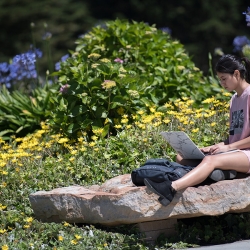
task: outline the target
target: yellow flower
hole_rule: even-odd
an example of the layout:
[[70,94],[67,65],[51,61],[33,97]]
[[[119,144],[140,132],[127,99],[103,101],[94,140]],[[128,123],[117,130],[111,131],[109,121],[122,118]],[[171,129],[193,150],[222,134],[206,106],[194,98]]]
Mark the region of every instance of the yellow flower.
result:
[[97,129],[93,129],[93,133],[97,135],[101,135],[102,134],[104,129],[103,128],[99,128]]
[[77,240],[81,239],[82,237],[81,236],[76,234],[75,237]]
[[155,108],[151,107],[150,110],[151,113],[154,113],[156,111]]
[[70,140],[67,138],[61,138],[58,140],[58,144],[59,142],[60,144],[68,142]]
[[128,71],[122,67],[119,69],[120,72],[125,73]]
[[168,119],[165,119],[162,121],[166,124],[167,124],[172,120]]
[[94,135],[95,136],[93,136],[90,138],[94,141],[98,140],[98,137]]
[[126,118],[124,119],[123,120],[122,118],[121,123],[125,124],[128,123],[128,119]]
[[131,125],[126,125],[126,128],[129,129],[133,126]]
[[212,98],[208,98],[201,103],[213,103],[214,99],[215,100],[213,96]]
[[193,133],[197,133],[199,130],[199,128],[194,129],[192,131]]
[[7,245],[3,245],[2,248],[2,250],[8,250],[9,249]]
[[2,182],[2,184],[0,186],[2,187],[6,187],[7,185],[7,183],[6,182]]
[[0,234],[3,234],[8,231],[5,229],[0,229]]
[[66,222],[64,222],[63,226],[67,227],[71,225],[70,224]]
[[157,127],[162,124],[159,120],[158,122],[156,122],[155,121],[154,126]]
[[0,162],[0,167],[4,167],[7,163],[3,161]]
[[117,125],[113,126],[117,129],[119,129],[123,127],[120,125]]
[[75,157],[72,157],[68,159],[70,160],[68,161],[73,162],[75,159]]
[[31,227],[29,226],[31,225],[27,224],[22,227],[25,229],[27,229]]
[[94,64],[93,65],[92,63],[91,68],[96,68],[101,64],[96,63]]
[[196,113],[195,118],[201,118],[202,116],[202,114],[197,114]]
[[75,245],[79,242],[76,240],[71,240],[71,244],[74,245]]
[[176,67],[179,69],[177,70],[184,70],[185,68],[186,67],[180,65]]
[[145,124],[138,124],[138,127],[144,130],[145,128],[146,130],[146,128]]
[[29,217],[25,219],[26,222],[31,223],[34,219],[31,217]]
[[128,90],[128,92],[130,96],[135,98],[139,98],[140,96],[138,92],[139,91],[133,90]]
[[88,58],[98,59],[101,55],[97,53],[90,53],[92,54],[88,55]]
[[100,61],[106,63],[110,62],[110,60],[106,58],[102,58],[104,59],[100,59]]
[[116,82],[111,80],[106,80],[101,84],[102,86],[102,88],[107,89],[109,89],[116,86]]
[[168,103],[164,104],[164,106],[168,108],[173,108],[173,105]]
[[119,74],[118,76],[119,78],[123,78],[127,75],[123,74]]
[[59,235],[58,237],[58,241],[63,241],[63,236]]
[[81,147],[80,150],[81,152],[85,152],[87,150],[86,147]]
[[137,113],[141,115],[145,113],[144,112],[143,110],[139,110]]
[[228,92],[224,92],[226,93],[223,93],[223,95],[228,97],[232,95],[232,94]]
[[90,142],[89,145],[91,147],[93,147],[97,144],[94,142]]
[[106,243],[103,244],[105,248],[106,247],[109,245]]
[[216,122],[214,122],[210,124],[211,126],[212,127],[216,125]]
[[77,154],[78,151],[76,150],[72,150],[70,153],[73,155]]

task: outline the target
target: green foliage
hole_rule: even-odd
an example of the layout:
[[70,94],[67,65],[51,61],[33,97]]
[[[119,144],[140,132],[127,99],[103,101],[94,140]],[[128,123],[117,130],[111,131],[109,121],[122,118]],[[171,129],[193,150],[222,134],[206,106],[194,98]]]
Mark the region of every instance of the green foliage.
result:
[[114,126],[120,121],[123,114],[129,115],[134,113],[139,109],[144,109],[148,106],[161,106],[170,99],[186,96],[194,98],[198,102],[207,97],[215,94],[214,89],[218,90],[218,83],[214,82],[212,84],[202,77],[202,73],[194,64],[186,53],[182,45],[177,41],[172,40],[168,34],[144,23],[122,21],[117,20],[106,23],[106,27],[98,26],[78,40],[76,50],[68,60],[61,64],[61,70],[53,75],[59,75],[59,82],[64,90],[58,98],[51,122],[53,128],[61,131],[68,136],[76,136],[78,131],[90,131],[95,127],[105,128],[104,136],[109,132],[113,131]]
[[[74,141],[64,137],[60,134],[51,134],[48,126],[43,123],[42,129],[22,138],[15,138],[9,143],[0,140],[0,186],[1,190],[0,203],[0,248],[6,245],[11,249],[54,249],[125,249],[129,250],[178,249],[217,242],[221,243],[241,239],[249,238],[250,232],[248,223],[250,214],[228,215],[222,217],[212,217],[192,218],[190,222],[179,220],[177,238],[169,238],[159,237],[155,246],[149,246],[143,241],[144,237],[136,231],[134,225],[120,226],[111,228],[97,225],[75,225],[67,223],[44,223],[35,219],[28,196],[33,192],[74,185],[79,185],[87,187],[94,184],[100,185],[107,180],[118,175],[127,174],[144,163],[147,158],[166,158],[174,160],[175,152],[158,133],[169,128],[169,123],[160,123],[161,119],[171,119],[171,128],[175,130],[181,127],[190,131],[190,135],[196,143],[207,142],[212,143],[224,137],[224,126],[210,126],[218,118],[219,124],[225,124],[228,119],[224,111],[211,115],[213,104],[219,105],[215,100],[210,100],[208,110],[210,115],[195,116],[200,113],[201,108],[190,114],[190,107],[184,107],[189,101],[178,101],[174,103],[179,107],[179,111],[175,113],[163,114],[159,118],[159,113],[152,109],[152,114],[144,116],[138,114],[131,127],[121,128],[117,135],[106,138],[96,137],[89,143],[83,135]],[[186,118],[185,114],[189,114],[192,124],[185,124]],[[200,131],[192,132],[199,125]],[[224,107],[223,101],[220,105]]]
[[178,238],[185,242],[193,243],[198,244],[212,244],[225,243],[243,239],[248,239],[250,236],[250,227],[249,223],[250,213],[244,213],[242,214],[226,214],[219,216],[204,217],[200,217],[189,219],[184,219],[179,221],[178,226],[179,236]]
[[10,93],[6,88],[4,84],[0,92],[0,135],[2,139],[9,140],[11,135],[15,135],[20,137],[32,132],[33,132],[40,127],[40,123],[46,119],[50,115],[50,111],[52,108],[52,94],[56,90],[46,85],[46,86],[42,88],[37,88],[32,91],[32,95],[30,96],[17,90]]

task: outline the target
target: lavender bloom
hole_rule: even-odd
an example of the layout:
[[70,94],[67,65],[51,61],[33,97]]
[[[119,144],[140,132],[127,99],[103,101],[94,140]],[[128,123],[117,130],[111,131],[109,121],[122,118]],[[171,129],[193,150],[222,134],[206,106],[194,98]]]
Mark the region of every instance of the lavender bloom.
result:
[[114,62],[116,62],[122,64],[123,64],[124,61],[122,59],[118,58],[116,58],[115,60],[114,58]]
[[0,81],[1,85],[2,83],[6,83],[5,84],[8,89],[10,86],[10,82],[11,78],[9,76],[9,64],[5,62],[1,63],[0,64]]
[[12,63],[11,64],[5,63],[0,63],[0,83],[6,85],[6,87],[10,88],[12,84],[14,84],[18,81],[20,81],[26,79],[37,78],[36,65],[35,66],[36,60],[36,58],[38,58],[42,57],[42,53],[40,50],[36,49],[31,49],[27,52],[19,55],[17,55],[12,59]]
[[250,7],[248,7],[246,12],[241,13],[243,14],[247,17],[244,18],[246,18],[247,26],[250,26]]
[[69,55],[67,54],[63,56],[62,56],[60,61],[55,64],[55,70],[58,71],[59,71],[61,67],[61,63],[67,60],[68,57],[69,59]]
[[66,94],[68,90],[69,86],[68,84],[64,84],[66,85],[61,86],[60,90],[59,90],[62,94]]
[[167,27],[158,28],[164,32],[169,34],[170,36],[172,32],[173,31],[169,28]]
[[250,44],[250,40],[245,36],[238,36],[236,37],[235,37],[233,41],[233,45],[234,47],[233,52],[241,52],[243,47],[248,44],[248,45]]

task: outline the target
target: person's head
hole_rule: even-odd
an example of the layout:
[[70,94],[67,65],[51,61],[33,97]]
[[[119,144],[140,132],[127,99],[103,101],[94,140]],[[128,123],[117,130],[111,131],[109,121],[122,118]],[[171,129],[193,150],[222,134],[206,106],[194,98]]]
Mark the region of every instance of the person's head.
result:
[[236,76],[236,75],[242,79],[246,80],[249,84],[250,82],[250,62],[246,57],[240,58],[233,55],[227,54],[229,55],[223,55],[218,61],[215,67],[217,74],[222,75],[228,74],[232,76]]

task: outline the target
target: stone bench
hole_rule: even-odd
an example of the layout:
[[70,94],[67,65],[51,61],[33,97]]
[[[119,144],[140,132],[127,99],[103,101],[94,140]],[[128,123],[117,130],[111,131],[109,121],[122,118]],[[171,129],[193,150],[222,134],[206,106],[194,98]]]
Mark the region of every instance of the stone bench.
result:
[[124,224],[136,224],[141,232],[145,233],[147,238],[155,239],[161,233],[165,233],[165,235],[170,235],[174,233],[174,225],[178,219],[202,216],[214,216],[221,215],[225,213],[241,213],[250,211],[250,177],[246,177],[239,179],[227,180],[196,187],[190,187],[182,191],[178,191],[173,200],[168,206],[164,207],[157,201],[158,197],[155,193],[149,193],[146,187],[138,187],[134,186],[130,178],[130,174],[126,174],[110,179],[100,186],[94,185],[87,188],[80,186],[72,186],[59,188],[49,191],[40,191],[30,194],[29,198],[36,218],[44,222],[59,222],[66,221],[70,223],[78,223],[99,224],[109,226],[114,226]]

